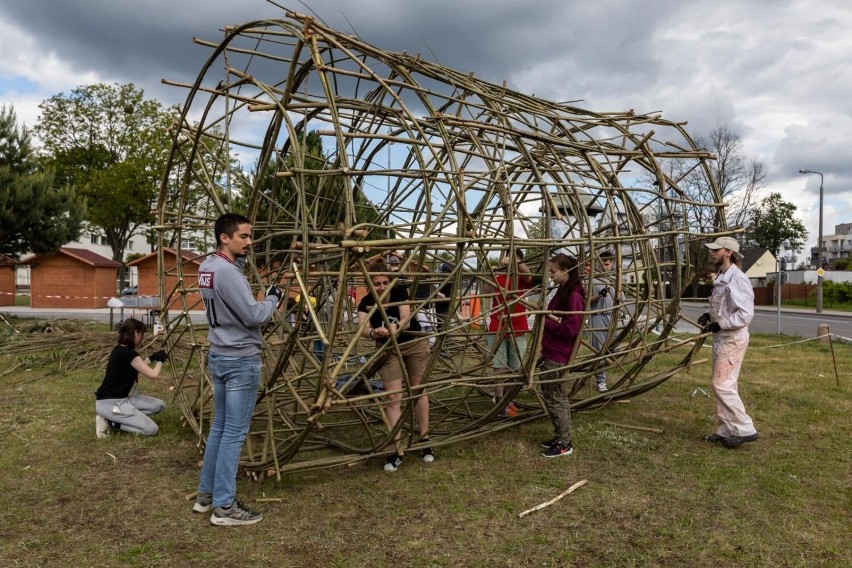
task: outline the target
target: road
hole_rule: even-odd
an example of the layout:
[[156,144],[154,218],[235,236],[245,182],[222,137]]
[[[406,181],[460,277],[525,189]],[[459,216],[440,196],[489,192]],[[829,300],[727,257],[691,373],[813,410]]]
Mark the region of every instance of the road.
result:
[[[828,325],[832,334],[844,338],[848,341],[852,341],[852,313],[846,312],[824,312],[818,315],[812,310],[781,309],[781,331],[783,335],[798,336],[805,338],[811,338],[817,335],[818,326],[823,323]],[[750,326],[750,332],[773,334],[777,332],[777,317],[776,308],[767,306],[760,306],[755,308],[755,315]],[[697,319],[707,308],[697,303],[684,303],[681,310],[683,314],[693,320]]]

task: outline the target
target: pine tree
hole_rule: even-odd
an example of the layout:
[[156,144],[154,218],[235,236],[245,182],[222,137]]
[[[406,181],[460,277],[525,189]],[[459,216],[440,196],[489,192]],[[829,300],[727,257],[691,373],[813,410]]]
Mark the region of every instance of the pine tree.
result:
[[54,183],[54,174],[52,170],[40,171],[34,155],[28,128],[18,126],[16,114],[13,107],[2,106],[0,110],[0,253],[10,257],[17,258],[28,252],[40,254],[54,252],[66,243],[78,238],[82,228],[86,205],[76,195],[72,188],[55,188]]

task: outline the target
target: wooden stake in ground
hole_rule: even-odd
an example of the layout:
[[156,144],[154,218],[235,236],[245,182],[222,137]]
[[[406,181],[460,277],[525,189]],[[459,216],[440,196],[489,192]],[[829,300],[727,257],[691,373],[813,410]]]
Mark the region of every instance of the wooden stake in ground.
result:
[[532,512],[542,509],[560,500],[567,495],[571,493],[578,488],[586,484],[588,480],[581,480],[573,485],[568,489],[556,497],[546,502],[540,504],[519,514],[519,518],[521,518]]
[[837,369],[836,359],[835,354],[833,347],[833,343],[831,333],[828,336],[834,368],[835,377],[836,379],[836,383],[838,387],[840,386],[839,379],[839,375]]

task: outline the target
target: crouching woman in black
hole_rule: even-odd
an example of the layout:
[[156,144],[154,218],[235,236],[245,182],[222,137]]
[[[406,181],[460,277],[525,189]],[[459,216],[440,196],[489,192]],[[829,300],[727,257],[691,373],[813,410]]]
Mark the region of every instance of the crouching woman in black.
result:
[[111,352],[102,384],[96,392],[96,437],[103,438],[109,434],[110,426],[129,432],[150,436],[158,434],[159,428],[149,416],[161,412],[165,407],[164,401],[156,398],[140,395],[137,389],[138,373],[155,380],[160,374],[163,363],[167,358],[166,351],[159,351],[151,355],[149,359],[143,360],[136,350],[142,343],[145,331],[145,324],[137,319],[129,318],[122,323],[119,329],[118,344]]

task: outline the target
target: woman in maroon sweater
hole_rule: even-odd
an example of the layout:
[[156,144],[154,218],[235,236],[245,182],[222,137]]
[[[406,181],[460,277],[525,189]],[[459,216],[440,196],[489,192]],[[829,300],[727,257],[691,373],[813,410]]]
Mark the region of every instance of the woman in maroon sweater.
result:
[[560,253],[551,258],[548,264],[548,270],[551,281],[559,287],[548,305],[549,314],[546,316],[541,348],[541,365],[542,373],[539,377],[544,403],[554,425],[555,437],[542,443],[544,457],[570,456],[573,452],[571,439],[570,392],[564,367],[568,364],[583,323],[583,312],[585,308],[585,295],[577,260],[565,254]]

